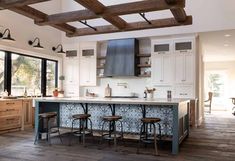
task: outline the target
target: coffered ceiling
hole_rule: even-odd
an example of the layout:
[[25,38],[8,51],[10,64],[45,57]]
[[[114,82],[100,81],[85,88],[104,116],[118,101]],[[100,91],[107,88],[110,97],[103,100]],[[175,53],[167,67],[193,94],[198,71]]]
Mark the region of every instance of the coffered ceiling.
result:
[[[192,25],[192,16],[188,16],[184,10],[185,6],[185,0],[139,0],[127,1],[127,3],[118,3],[118,2],[110,4],[105,1],[99,0],[74,0],[74,4],[79,5],[81,9],[77,10],[72,10],[64,12],[58,13],[48,13],[44,11],[37,9],[36,5],[40,5],[40,3],[46,2],[50,0],[0,0],[0,5],[1,9],[7,9],[33,19],[35,24],[41,26],[49,25],[66,33],[66,36],[71,37],[98,34],[128,31],[147,29],[186,25]],[[155,18],[156,13],[161,14],[162,11],[169,11],[164,18]],[[129,20],[132,16],[139,17],[134,22]],[[96,26],[98,21],[103,25]]]

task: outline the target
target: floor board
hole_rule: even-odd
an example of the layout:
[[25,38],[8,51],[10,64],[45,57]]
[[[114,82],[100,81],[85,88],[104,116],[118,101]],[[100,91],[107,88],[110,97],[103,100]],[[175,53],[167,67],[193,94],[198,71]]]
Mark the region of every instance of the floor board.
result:
[[189,138],[182,143],[179,155],[171,155],[171,151],[169,143],[164,143],[160,147],[160,156],[153,156],[153,149],[151,146],[147,146],[147,148],[141,147],[142,154],[136,154],[136,150],[137,142],[133,141],[129,141],[124,144],[119,142],[118,150],[116,153],[111,145],[110,147],[106,141],[101,145],[99,144],[99,140],[90,138],[87,141],[87,147],[83,147],[75,142],[74,141],[72,146],[68,146],[66,141],[68,137],[66,133],[63,136],[64,145],[60,143],[57,137],[52,139],[53,145],[49,147],[44,141],[36,145],[33,144],[34,136],[33,130],[30,130],[18,132],[14,132],[0,135],[0,161],[200,161],[233,161],[235,157],[235,116],[229,115],[213,114],[207,115],[204,122],[200,127],[192,129],[191,130]]

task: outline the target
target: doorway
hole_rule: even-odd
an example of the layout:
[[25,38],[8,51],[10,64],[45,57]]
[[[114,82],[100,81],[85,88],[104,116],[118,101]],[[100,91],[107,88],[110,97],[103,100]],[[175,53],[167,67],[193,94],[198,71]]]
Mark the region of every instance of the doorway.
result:
[[[228,86],[228,74],[226,70],[207,70],[209,71],[205,71],[205,74],[204,79],[205,77],[204,83],[205,95],[205,100],[208,99],[208,92],[212,92],[213,94],[211,109],[211,111],[226,111],[230,110],[229,103],[230,105],[230,100],[228,99],[229,95]],[[208,110],[208,108],[204,108],[205,112],[209,111]]]

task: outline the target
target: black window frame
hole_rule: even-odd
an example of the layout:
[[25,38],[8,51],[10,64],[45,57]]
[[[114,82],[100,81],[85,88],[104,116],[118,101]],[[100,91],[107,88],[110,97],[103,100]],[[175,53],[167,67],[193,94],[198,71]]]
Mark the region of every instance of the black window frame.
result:
[[48,97],[52,95],[46,95],[46,79],[47,81],[46,75],[47,65],[47,61],[52,61],[56,63],[55,68],[55,88],[58,88],[58,61],[56,60],[46,58],[30,55],[19,53],[18,52],[2,50],[0,48],[0,51],[5,52],[4,75],[4,91],[7,90],[10,96],[11,92],[12,74],[12,54],[16,54],[22,56],[33,58],[40,59],[42,64],[41,65],[41,92],[43,97]]

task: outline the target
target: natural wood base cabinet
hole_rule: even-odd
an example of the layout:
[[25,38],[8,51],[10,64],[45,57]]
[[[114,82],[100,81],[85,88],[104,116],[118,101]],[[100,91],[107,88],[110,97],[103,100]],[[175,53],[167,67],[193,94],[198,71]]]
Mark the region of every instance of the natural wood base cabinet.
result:
[[24,130],[26,128],[32,128],[33,126],[33,122],[32,113],[33,115],[32,110],[32,99],[24,99],[22,102],[23,116],[22,114],[23,118],[23,125],[22,129]]
[[7,131],[15,129],[16,130],[20,130],[20,129],[22,126],[22,100],[1,100],[0,103],[0,133],[3,132],[7,132]]

